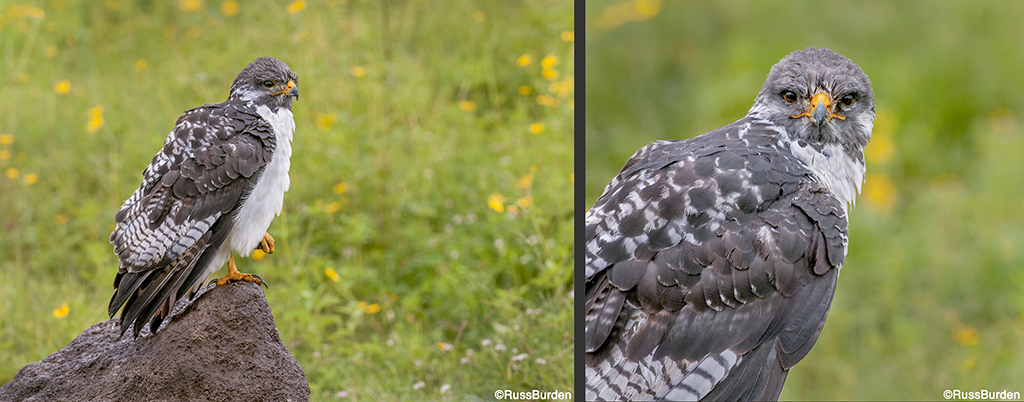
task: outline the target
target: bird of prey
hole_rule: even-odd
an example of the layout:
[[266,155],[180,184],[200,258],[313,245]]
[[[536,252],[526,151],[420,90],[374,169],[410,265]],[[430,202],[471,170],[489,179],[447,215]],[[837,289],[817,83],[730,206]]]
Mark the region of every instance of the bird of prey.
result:
[[865,173],[863,150],[870,138],[875,114],[873,94],[868,77],[855,63],[831,50],[811,48],[788,55],[774,65],[747,115],[731,124],[687,140],[654,142],[636,151],[585,216],[586,300],[585,304],[586,400],[777,400],[788,371],[809,352],[824,325],[847,249],[847,209],[859,192]]
[[227,263],[229,273],[216,281],[219,286],[234,281],[247,281],[266,285],[258,275],[240,273],[233,262],[233,252],[245,257],[258,248],[269,254],[274,251],[274,240],[266,231],[275,216],[281,212],[284,192],[288,189],[291,143],[295,126],[291,109],[298,96],[298,77],[284,62],[270,57],[259,57],[245,67],[235,78],[226,101],[189,110],[179,117],[163,146],[143,173],[142,183],[115,215],[116,226],[109,238],[120,263],[108,312],[111,317],[124,305],[120,318],[121,335],[134,323],[135,337],[148,322],[154,334],[177,300],[194,295],[208,275]]

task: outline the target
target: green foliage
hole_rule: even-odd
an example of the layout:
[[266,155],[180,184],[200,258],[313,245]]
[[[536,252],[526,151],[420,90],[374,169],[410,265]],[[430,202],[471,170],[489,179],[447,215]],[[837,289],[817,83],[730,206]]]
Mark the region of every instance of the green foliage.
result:
[[790,372],[782,399],[939,399],[943,389],[1016,391],[1024,371],[1024,269],[1024,211],[1019,176],[1024,169],[1024,131],[1018,122],[1023,115],[1024,52],[1020,44],[1022,2],[903,1],[899,2],[682,2],[645,0],[587,2],[586,194],[589,207],[634,150],[654,140],[688,138],[729,123],[745,115],[772,65],[788,53],[809,46],[828,47],[858,63],[872,79],[878,114],[872,142],[868,147],[868,176],[857,206],[851,211],[850,248],[828,321],[811,354]]
[[[224,100],[234,75],[257,56],[274,56],[286,62],[300,76],[291,172],[292,180],[283,211],[268,230],[278,240],[275,255],[238,261],[241,271],[258,273],[271,284],[266,293],[282,338],[304,369],[315,400],[328,400],[345,391],[349,400],[489,399],[495,389],[572,390],[573,305],[572,110],[573,42],[573,8],[569,2],[408,1],[242,2],[236,16],[229,12],[232,2],[67,1],[0,6],[0,110],[0,215],[0,384],[10,381],[18,369],[61,348],[86,327],[104,319],[117,262],[108,242],[114,213],[137,186],[142,172],[183,109]],[[67,301],[70,313],[60,320],[52,313]],[[551,97],[558,106],[540,104],[539,96]],[[532,56],[529,66],[516,64],[523,54]],[[489,208],[491,194],[505,199]],[[438,393],[443,384],[450,385],[450,394]],[[554,73],[543,73],[542,58]]]

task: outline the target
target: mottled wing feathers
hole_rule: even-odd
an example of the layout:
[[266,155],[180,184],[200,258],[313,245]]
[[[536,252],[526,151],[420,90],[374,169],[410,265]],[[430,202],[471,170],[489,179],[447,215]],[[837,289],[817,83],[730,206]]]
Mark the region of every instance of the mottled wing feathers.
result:
[[587,214],[586,228],[587,294],[586,311],[587,397],[602,399],[776,399],[788,369],[805,356],[819,335],[831,302],[847,243],[845,207],[801,164],[777,143],[776,129],[766,122],[747,118],[689,141],[658,141],[637,151]]
[[178,298],[195,283],[225,239],[230,225],[225,225],[257,180],[262,169],[270,160],[276,145],[271,126],[248,107],[225,102],[191,109],[181,116],[159,152],[144,172],[142,184],[115,215],[116,227],[109,238],[120,261],[119,272],[114,282],[116,291],[107,310],[112,317],[124,302],[125,306],[121,316],[123,332],[134,320],[136,336],[146,322],[156,327]]

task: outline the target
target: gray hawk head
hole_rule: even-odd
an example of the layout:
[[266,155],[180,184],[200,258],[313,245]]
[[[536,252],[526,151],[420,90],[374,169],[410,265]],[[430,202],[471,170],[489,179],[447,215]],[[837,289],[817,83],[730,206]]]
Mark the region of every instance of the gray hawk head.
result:
[[258,57],[238,74],[231,87],[229,97],[249,101],[254,101],[257,106],[265,105],[275,112],[281,107],[290,109],[294,100],[298,100],[298,77],[283,61],[270,57]]
[[802,51],[795,51],[783,58],[771,68],[766,81],[748,114],[770,120],[777,125],[784,127],[797,140],[803,140],[816,145],[835,144],[848,151],[860,151],[869,141],[875,114],[874,99],[870,81],[861,68],[848,59],[826,48],[819,49],[809,47]]

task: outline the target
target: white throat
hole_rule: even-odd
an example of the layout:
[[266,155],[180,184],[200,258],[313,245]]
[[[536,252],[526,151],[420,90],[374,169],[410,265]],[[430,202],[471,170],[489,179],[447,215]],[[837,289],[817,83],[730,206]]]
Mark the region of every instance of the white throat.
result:
[[840,146],[833,144],[826,144],[821,153],[810,146],[800,147],[797,141],[791,141],[790,146],[791,152],[808,166],[818,180],[823,184],[842,202],[844,209],[854,205],[856,197],[859,193],[866,173],[866,166],[848,155]]

